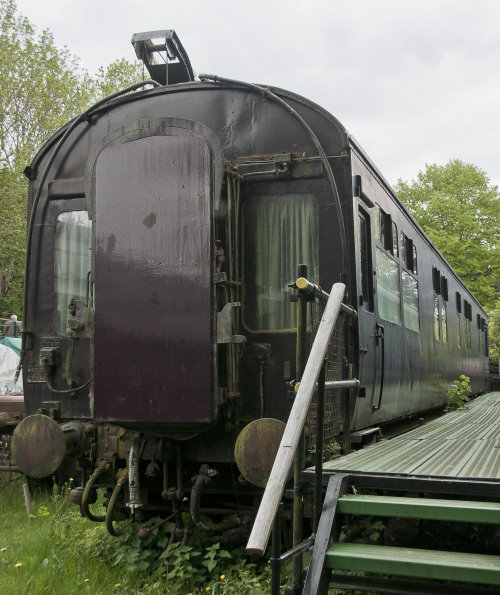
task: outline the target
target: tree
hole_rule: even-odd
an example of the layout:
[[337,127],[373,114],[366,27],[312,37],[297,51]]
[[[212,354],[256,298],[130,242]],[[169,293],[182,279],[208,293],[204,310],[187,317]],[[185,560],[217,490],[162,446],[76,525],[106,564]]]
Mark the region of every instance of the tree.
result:
[[497,186],[490,185],[490,181],[485,172],[473,165],[455,159],[442,166],[434,164],[426,166],[425,170],[418,173],[417,178],[409,183],[399,179],[395,189],[403,202],[433,242],[486,309],[493,309],[500,292],[500,251],[499,234],[500,212],[500,196]]
[[15,172],[7,168],[2,168],[0,172],[0,317],[6,318],[13,313],[21,314],[22,296],[22,288],[24,273],[25,234],[26,220],[26,199],[25,184]]
[[27,182],[22,173],[44,142],[62,125],[80,113],[97,100],[142,79],[140,67],[125,60],[118,60],[105,68],[101,68],[95,77],[90,76],[87,71],[81,68],[78,59],[65,48],[58,48],[50,31],[45,30],[38,35],[29,20],[18,14],[15,0],[0,0],[0,317],[7,317],[13,313],[22,314],[22,285],[24,274],[25,237],[27,192]]
[[95,77],[94,82],[95,87],[94,94],[95,100],[103,98],[108,96],[115,92],[143,79],[142,66],[138,63],[131,63],[122,58],[110,64],[106,67],[100,67]]
[[500,297],[496,303],[495,307],[489,314],[489,336],[490,356],[498,359],[500,355]]

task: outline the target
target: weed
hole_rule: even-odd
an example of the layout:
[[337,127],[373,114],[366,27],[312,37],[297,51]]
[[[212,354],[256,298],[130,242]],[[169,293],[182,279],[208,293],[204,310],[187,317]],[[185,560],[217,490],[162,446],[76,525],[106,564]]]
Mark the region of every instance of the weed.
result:
[[[230,552],[222,548],[219,543],[208,546],[202,546],[201,535],[196,535],[196,529],[192,528],[191,540],[196,546],[174,542],[170,543],[170,533],[174,527],[173,523],[167,523],[152,531],[146,540],[137,539],[137,526],[131,523],[124,527],[125,523],[121,523],[122,535],[113,541],[119,545],[110,554],[112,566],[125,566],[126,572],[134,574],[140,573],[155,578],[154,583],[144,584],[143,593],[155,593],[157,588],[162,592],[183,594],[194,592],[203,584],[213,593],[260,593],[266,591],[269,577],[258,565],[248,563],[241,548]],[[155,518],[140,526],[146,527],[155,525],[159,519]]]
[[[342,448],[340,444],[334,440],[330,442],[324,443],[323,448],[323,462],[333,460],[339,458],[342,454]],[[312,447],[307,451],[309,455],[314,456],[316,452],[316,448]]]
[[448,400],[446,408],[446,411],[450,412],[458,409],[465,408],[469,399],[468,395],[471,391],[470,382],[470,378],[467,376],[462,374],[459,378],[452,383],[452,387],[448,391]]
[[[174,525],[168,523],[152,531],[145,541],[137,539],[138,526],[129,521],[120,522],[121,536],[115,539],[108,534],[104,523],[93,523],[80,516],[79,509],[69,501],[70,483],[60,488],[56,486],[50,491],[32,495],[33,524],[29,524],[24,506],[21,481],[6,482],[0,492],[0,593],[13,593],[81,595],[87,593],[94,595],[107,595],[118,592],[139,595],[152,595],[156,594],[179,595],[207,593],[256,595],[269,592],[270,572],[265,559],[258,563],[250,563],[242,549],[227,551],[219,543],[203,546],[197,527],[192,527],[190,541],[198,546],[169,543]],[[141,527],[152,527],[159,519],[151,519]]]
[[385,526],[382,520],[371,517],[365,517],[353,516],[348,518],[346,524],[342,526],[342,528],[339,539],[341,541],[352,541],[364,543],[378,543],[382,536]]

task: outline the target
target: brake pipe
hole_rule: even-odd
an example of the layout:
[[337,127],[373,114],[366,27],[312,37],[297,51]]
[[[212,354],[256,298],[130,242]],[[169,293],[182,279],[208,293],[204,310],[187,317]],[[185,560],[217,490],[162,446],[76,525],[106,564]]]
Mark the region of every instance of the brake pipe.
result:
[[98,463],[94,471],[86,483],[81,502],[81,509],[84,515],[89,519],[95,522],[104,522],[106,518],[105,515],[94,515],[89,508],[89,495],[97,478],[103,473],[109,470],[110,466],[108,462],[101,460]]
[[113,519],[114,511],[118,497],[122,488],[127,481],[128,477],[128,473],[127,469],[122,469],[117,472],[117,482],[115,486],[111,497],[108,504],[105,517],[107,530],[111,535],[116,537],[121,535],[121,532],[116,530],[113,524]]

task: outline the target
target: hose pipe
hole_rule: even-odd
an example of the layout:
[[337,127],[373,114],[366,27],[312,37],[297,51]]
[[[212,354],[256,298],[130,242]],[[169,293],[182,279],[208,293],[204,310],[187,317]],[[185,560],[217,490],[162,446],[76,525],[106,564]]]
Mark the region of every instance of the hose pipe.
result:
[[115,507],[122,488],[127,481],[128,477],[128,472],[125,468],[117,472],[117,482],[115,486],[111,497],[108,503],[105,519],[108,532],[113,536],[117,537],[121,535],[121,532],[117,531],[113,524]]
[[95,482],[101,474],[109,470],[110,465],[105,461],[100,461],[86,484],[82,497],[81,506],[82,513],[89,519],[95,522],[104,522],[107,517],[104,515],[95,515],[90,511],[89,504],[89,498]]
[[201,506],[201,498],[210,479],[210,468],[205,464],[200,467],[198,475],[192,477],[193,486],[190,499],[190,512],[193,522],[199,527],[207,531],[223,531],[241,526],[242,522],[240,518],[236,516],[227,517],[222,521],[217,523],[207,518],[201,518],[200,510]]

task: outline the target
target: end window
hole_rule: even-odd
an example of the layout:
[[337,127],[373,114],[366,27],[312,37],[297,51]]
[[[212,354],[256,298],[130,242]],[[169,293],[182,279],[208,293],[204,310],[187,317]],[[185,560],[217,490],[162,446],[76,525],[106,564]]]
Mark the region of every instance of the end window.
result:
[[87,211],[71,211],[62,213],[58,216],[56,224],[55,259],[55,328],[58,334],[65,335],[68,316],[68,308],[72,299],[86,303],[89,298],[89,275],[91,268],[91,257],[92,223],[89,219]]
[[243,316],[246,326],[252,331],[268,331],[291,330],[296,328],[296,304],[289,301],[288,283],[296,280],[297,268],[298,264],[308,264],[308,278],[313,281],[317,280],[317,217],[316,200],[310,194],[294,194],[250,197],[246,200],[243,210],[243,251],[244,279]]

